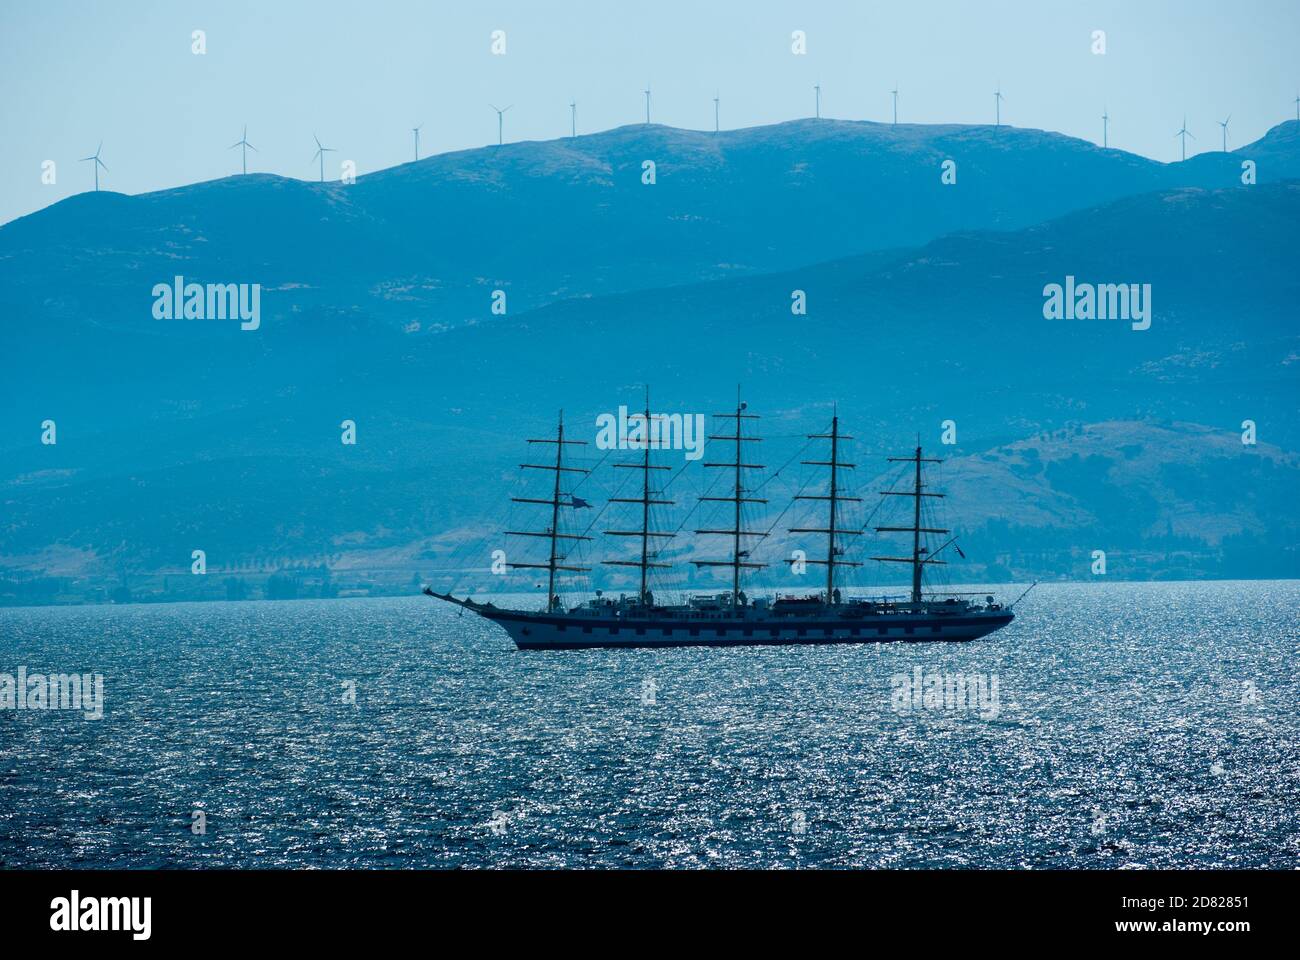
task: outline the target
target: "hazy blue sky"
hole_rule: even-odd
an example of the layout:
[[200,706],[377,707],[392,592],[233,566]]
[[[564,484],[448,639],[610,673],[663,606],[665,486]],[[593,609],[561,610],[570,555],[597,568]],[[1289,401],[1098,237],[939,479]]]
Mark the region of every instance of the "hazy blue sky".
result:
[[[543,139],[568,134],[570,97],[578,99],[579,133],[640,121],[646,81],[652,84],[654,120],[680,127],[711,128],[714,90],[721,92],[723,127],[749,126],[812,114],[814,82],[822,82],[824,116],[887,121],[893,83],[901,85],[900,120],[920,122],[991,122],[994,86],[1002,84],[1004,121],[1100,140],[1102,104],[1110,106],[1112,145],[1167,161],[1178,159],[1176,132],[1186,111],[1195,151],[1220,147],[1219,120],[1231,113],[1230,146],[1247,143],[1294,114],[1300,75],[1300,4],[1297,0],[1068,2],[675,2],[366,2],[25,2],[6,0],[0,8],[0,130],[0,223],[92,186],[90,164],[77,163],[103,140],[103,188],[135,193],[238,173],[239,151],[226,149],[249,124],[250,170],[313,178],[313,131],[342,158],[355,159],[360,174],[411,159],[411,126],[422,122],[421,154],[478,146],[496,140],[496,118],[487,103],[514,104],[506,119],[506,139]],[[507,31],[508,53],[494,57],[488,48],[494,28]],[[797,28],[808,34],[808,55],[792,55],[790,35]],[[1090,53],[1092,30],[1107,30],[1107,55]],[[207,55],[191,54],[191,31],[206,30]],[[57,161],[57,185],[41,184],[41,162]]]

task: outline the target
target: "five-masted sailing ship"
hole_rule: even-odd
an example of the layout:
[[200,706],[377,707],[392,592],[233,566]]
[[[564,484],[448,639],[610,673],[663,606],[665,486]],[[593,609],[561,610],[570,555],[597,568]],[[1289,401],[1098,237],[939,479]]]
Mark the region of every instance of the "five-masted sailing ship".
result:
[[951,545],[961,555],[953,537],[931,551],[929,537],[950,534],[950,529],[924,525],[922,501],[945,496],[926,485],[922,467],[942,462],[924,455],[919,443],[911,456],[889,458],[890,462],[911,464],[912,489],[880,491],[883,497],[912,497],[911,525],[874,527],[877,533],[910,535],[910,556],[871,556],[872,561],[911,565],[911,589],[908,597],[849,597],[841,588],[837,570],[863,565],[847,558],[843,541],[866,532],[846,520],[845,506],[863,499],[845,492],[840,474],[857,466],[844,460],[842,444],[854,438],[842,432],[837,413],[826,432],[808,435],[809,441],[826,441],[826,459],[804,460],[800,464],[827,469],[825,493],[797,493],[793,499],[825,503],[825,525],[789,527],[787,533],[825,535],[825,558],[808,559],[802,550],[794,563],[825,567],[824,589],[810,594],[750,598],[742,587],[746,575],[767,566],[753,559],[753,544],[769,537],[770,531],[745,528],[745,505],[769,503],[747,478],[766,467],[747,460],[746,447],[762,440],[746,430],[758,418],[738,397],[734,411],[713,415],[728,431],[710,434],[706,439],[731,453],[730,459],[705,461],[703,468],[728,472],[728,495],[701,495],[700,502],[729,504],[730,526],[701,526],[695,534],[729,540],[729,557],[690,560],[697,567],[730,567],[732,588],[726,593],[691,595],[679,603],[658,603],[651,589],[651,572],[672,566],[661,559],[660,545],[676,537],[677,531],[653,529],[653,507],[675,505],[654,478],[674,468],[653,462],[650,426],[653,420],[647,394],[641,457],[613,467],[641,471],[638,496],[610,496],[609,503],[633,505],[640,518],[640,528],[605,530],[605,535],[640,542],[635,558],[603,559],[602,564],[638,570],[638,593],[607,598],[602,592],[576,605],[566,606],[556,589],[557,574],[584,574],[592,569],[569,560],[576,547],[592,537],[560,531],[561,510],[588,505],[566,488],[565,477],[586,477],[590,470],[565,462],[566,448],[585,446],[585,441],[566,438],[562,413],[553,438],[528,439],[529,445],[554,449],[554,456],[520,468],[553,473],[549,497],[511,497],[514,502],[549,508],[550,524],[541,530],[508,530],[505,535],[545,539],[550,547],[544,562],[507,562],[508,569],[546,569],[546,599],[540,609],[509,608],[424,587],[425,594],[457,605],[502,626],[520,649],[552,649],[767,645],[975,640],[1011,623],[1015,614],[989,596],[974,600],[970,594],[925,592],[924,579],[928,567],[947,563],[938,556]]

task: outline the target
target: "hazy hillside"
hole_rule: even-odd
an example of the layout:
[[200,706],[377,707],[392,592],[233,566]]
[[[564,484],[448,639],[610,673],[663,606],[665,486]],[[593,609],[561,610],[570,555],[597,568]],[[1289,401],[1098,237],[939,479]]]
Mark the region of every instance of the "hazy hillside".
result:
[[[972,570],[988,576],[1077,575],[1092,548],[1120,551],[1116,575],[1277,575],[1295,568],[1298,422],[1300,182],[1270,182],[1269,170],[1295,170],[1295,124],[1283,125],[1242,153],[1260,157],[1260,185],[1239,184],[1239,155],[1204,156],[1170,167],[1036,130],[802,122],[715,136],[654,127],[433,158],[337,187],[249,176],[136,198],[84,195],[0,229],[0,287],[6,351],[0,393],[0,575],[90,577],[187,570],[191,549],[206,548],[213,568],[265,571],[296,562],[412,573],[441,566],[494,516],[516,474],[521,438],[549,430],[560,405],[578,435],[651,382],[657,410],[714,412],[731,401],[737,381],[764,416],[770,461],[839,406],[856,435],[863,469],[920,438],[935,446],[942,420],[956,420],[957,517],[972,533]],[[147,287],[175,272],[204,277],[236,280],[247,270],[267,282],[262,330],[242,333],[234,323],[153,321]],[[1152,284],[1153,323],[1143,332],[1124,321],[1044,320],[1042,288],[1070,274],[1081,282]],[[480,297],[498,281],[472,265],[482,258],[531,278],[506,317],[440,329],[454,284]],[[398,291],[392,281],[444,270],[449,285]],[[640,187],[638,154],[659,151],[659,184]],[[958,188],[938,185],[938,158],[960,153]],[[1240,423],[1257,422],[1260,446],[1241,446]],[[38,443],[44,419],[58,421],[58,445]],[[358,445],[339,444],[342,420],[357,421]],[[934,193],[889,178],[933,175]],[[791,291],[807,293],[807,316],[791,314]],[[564,269],[591,282],[579,292],[564,285]],[[1151,188],[1179,178],[1223,186]]]
[[[265,312],[278,320],[306,313],[316,324],[378,321],[429,330],[471,319],[490,319],[490,290],[505,289],[515,313],[558,299],[643,289],[777,270],[875,250],[919,244],[956,230],[1014,229],[1123,196],[1179,185],[1218,187],[1237,182],[1237,156],[1205,154],[1183,164],[1166,165],[1055,133],[1002,127],[802,120],[715,134],[657,126],[630,126],[574,139],[518,143],[441,155],[359,177],[355,184],[303,182],[258,173],[132,197],[108,192],[81,194],[0,228],[0,304],[8,315],[44,328],[62,321],[153,329],[149,289],[179,273],[199,282],[258,282],[266,289]],[[1295,124],[1284,124],[1239,153],[1261,157],[1261,183],[1296,175]],[[957,186],[940,183],[941,163],[957,163]],[[656,163],[656,184],[642,185],[643,162]]]
[[[1034,430],[1043,422],[1155,416],[1236,426],[1243,419],[1268,420],[1269,439],[1294,446],[1300,439],[1294,416],[1300,352],[1295,303],[1300,302],[1300,183],[1215,190],[1181,190],[1141,195],[1013,233],[962,233],[888,256],[870,255],[762,277],[556,304],[511,321],[452,332],[443,339],[459,361],[437,381],[444,403],[461,405],[489,383],[493,399],[557,405],[574,390],[565,378],[494,377],[494,371],[524,371],[555,363],[562,370],[581,370],[584,390],[612,392],[649,379],[670,396],[725,398],[730,384],[743,380],[776,404],[802,407],[834,397],[856,401],[875,435],[954,417],[968,421],[987,437]],[[1152,284],[1153,319],[1149,330],[1136,331],[1125,321],[1044,320],[1042,288],[1069,275],[1081,281]],[[808,316],[790,314],[791,290],[808,292]]]
[[1269,578],[1300,575],[1300,529],[1292,492],[1300,486],[1300,457],[1271,444],[1243,445],[1239,433],[1192,424],[1115,421],[1064,428],[961,459],[947,471],[948,488],[976,559],[991,564],[993,574],[1058,568],[1079,579],[1090,576],[1091,552],[1099,549],[1107,552],[1108,577],[1219,577],[1226,568],[1240,576]]

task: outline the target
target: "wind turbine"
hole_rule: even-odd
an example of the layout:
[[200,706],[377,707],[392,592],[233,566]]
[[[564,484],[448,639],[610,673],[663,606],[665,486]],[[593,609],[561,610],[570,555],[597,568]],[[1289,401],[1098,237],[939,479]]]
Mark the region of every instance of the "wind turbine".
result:
[[576,138],[576,99],[571,101],[570,105],[571,111],[571,137]]
[[820,120],[820,82],[814,85],[815,97],[815,117]]
[[1223,140],[1223,152],[1227,152],[1226,144],[1227,130],[1231,115],[1230,115],[1223,121],[1218,122],[1222,128]]
[[1186,129],[1186,119],[1184,114],[1184,117],[1182,127],[1174,136],[1182,138],[1182,160],[1186,161],[1186,137],[1191,136],[1193,140],[1197,139]]
[[233,149],[237,147],[242,147],[242,171],[243,175],[247,175],[246,160],[247,149],[252,149],[257,152],[255,147],[246,140],[247,128],[245,124],[241,140],[232,145],[227,149]]
[[713,99],[715,106],[715,133],[718,133],[720,129],[720,98],[718,92],[715,91],[715,96]]
[[498,114],[498,146],[502,145],[503,141],[503,119],[504,113],[511,109],[513,105],[509,105],[505,108],[498,108],[490,104],[490,105]]
[[651,101],[651,95],[650,84],[647,82],[647,87],[644,91],[646,102],[646,125],[649,125],[651,121],[651,113],[650,109]]
[[322,145],[317,136],[313,133],[313,137],[317,145],[318,149],[312,159],[319,158],[320,164],[320,181],[324,183],[324,175],[323,171],[324,155],[327,152],[336,152],[334,148],[328,148]]
[[94,161],[93,167],[95,176],[95,191],[97,192],[99,188],[98,181],[98,171],[101,166],[107,171],[108,169],[100,159],[100,153],[102,149],[102,140],[97,148],[95,154],[90,157],[82,158],[80,162]]
[[1300,123],[1300,93],[1298,93],[1294,101],[1296,106],[1297,122]]
[[412,128],[414,140],[414,158],[417,162],[419,159],[419,133],[422,128],[422,124]]
[[893,126],[897,126],[897,109],[899,92],[897,82],[895,88],[891,91],[893,102]]
[[1000,82],[997,89],[995,92],[995,127],[1000,127],[1000,105],[1004,98],[1000,91]]
[[1104,111],[1102,116],[1103,122],[1103,147],[1108,149],[1108,122],[1109,118],[1108,113],[1108,108],[1104,107]]

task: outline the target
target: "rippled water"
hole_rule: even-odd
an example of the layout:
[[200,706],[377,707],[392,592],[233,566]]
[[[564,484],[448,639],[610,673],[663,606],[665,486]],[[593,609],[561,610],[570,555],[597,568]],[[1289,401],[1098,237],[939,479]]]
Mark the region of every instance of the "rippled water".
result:
[[[74,712],[0,710],[0,866],[422,867],[479,866],[1295,867],[1300,861],[1300,739],[1296,722],[1299,583],[1042,585],[1024,602],[1014,625],[975,644],[518,653],[499,629],[426,598],[0,610],[0,672],[101,672],[105,678],[105,717],[91,722]],[[894,710],[890,677],[917,668],[997,677],[999,714]],[[206,812],[206,836],[191,832],[194,810]]]

